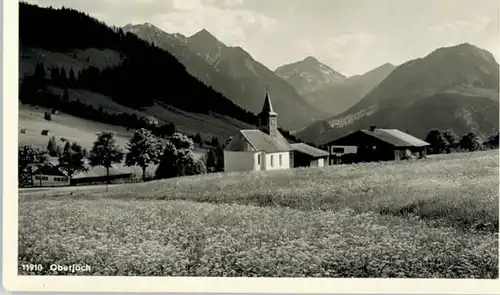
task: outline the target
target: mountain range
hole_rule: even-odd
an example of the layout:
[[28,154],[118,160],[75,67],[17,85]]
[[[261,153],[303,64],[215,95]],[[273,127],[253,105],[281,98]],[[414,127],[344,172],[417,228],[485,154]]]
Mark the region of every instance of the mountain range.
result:
[[433,128],[450,129],[460,136],[467,132],[474,132],[483,138],[498,131],[499,111],[499,66],[491,53],[468,43],[464,43],[459,45],[437,49],[424,57],[409,61],[397,67],[379,84],[358,102],[347,110],[326,120],[319,121],[297,133],[298,137],[303,140],[323,144],[349,132],[373,125],[383,128],[396,128],[422,138]]
[[395,69],[394,65],[387,63],[372,70],[364,74],[347,77],[337,72],[323,63],[312,57],[308,57],[303,60],[279,67],[275,72],[295,88],[304,98],[308,102],[332,116],[336,115],[345,111],[357,103],[376,86],[381,82]]
[[189,73],[196,77],[206,84],[223,94],[241,107],[254,113],[260,112],[266,87],[270,92],[275,110],[280,116],[279,120],[280,126],[286,129],[295,130],[305,127],[318,120],[326,118],[331,114],[322,111],[306,101],[292,86],[262,64],[257,61],[247,52],[239,46],[232,47],[226,45],[205,29],[203,29],[189,37],[178,34],[169,34],[149,23],[137,25],[127,25],[122,28],[124,32],[129,32],[171,53],[181,61]]
[[282,78],[295,88],[299,94],[304,95],[335,84],[336,84],[348,78],[325,64],[320,62],[315,57],[309,56],[303,60],[280,66],[275,71],[276,75]]
[[373,125],[383,128],[396,128],[422,138],[433,128],[449,129],[460,135],[472,131],[483,137],[498,132],[499,91],[499,66],[491,53],[468,43],[437,49],[426,56],[409,61],[397,66],[387,63],[364,74],[347,77],[311,56],[299,61],[278,67],[274,72],[256,60],[241,47],[226,45],[205,29],[190,36],[165,32],[149,23],[113,28],[87,15],[72,9],[55,9],[20,3],[20,81],[32,74],[41,62],[47,71],[48,90],[60,96],[63,86],[54,84],[61,73],[73,72],[78,81],[70,85],[70,99],[74,99],[111,113],[123,110],[136,115],[154,116],[162,122],[172,122],[186,132],[228,137],[241,128],[254,128],[255,116],[261,109],[266,89],[270,92],[274,107],[279,115],[279,125],[304,141],[323,144],[349,132]]

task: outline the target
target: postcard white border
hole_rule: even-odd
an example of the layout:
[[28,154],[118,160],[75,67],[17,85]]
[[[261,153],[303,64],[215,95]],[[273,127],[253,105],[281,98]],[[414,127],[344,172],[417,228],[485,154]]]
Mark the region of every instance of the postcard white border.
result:
[[257,278],[230,278],[140,277],[75,277],[45,276],[17,276],[18,211],[17,192],[17,152],[18,100],[16,99],[18,90],[18,1],[5,0],[3,4],[3,81],[3,95],[3,154],[3,283],[7,291],[74,291],[97,292],[151,292],[258,293],[345,293],[358,294],[362,293],[435,294],[493,294],[500,291],[500,280],[438,279],[320,279]]

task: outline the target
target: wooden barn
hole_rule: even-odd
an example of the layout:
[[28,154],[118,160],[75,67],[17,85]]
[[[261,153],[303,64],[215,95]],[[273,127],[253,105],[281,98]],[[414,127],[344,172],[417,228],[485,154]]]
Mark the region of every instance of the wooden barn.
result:
[[295,167],[322,167],[328,164],[328,160],[329,154],[328,152],[303,143],[295,143],[291,145],[293,152],[293,158],[292,156],[293,161],[292,166]]
[[118,165],[113,165],[109,170],[109,177],[107,179],[106,168],[101,166],[88,167],[88,171],[78,173],[74,175],[71,181],[71,185],[82,185],[99,184],[103,184],[107,182],[108,179],[110,183],[123,182],[129,182],[132,178],[134,173],[130,168],[124,167],[118,167]]
[[379,129],[372,125],[369,129],[357,131],[332,141],[327,144],[330,156],[330,164],[334,164],[358,162],[385,161],[416,159],[422,158],[426,156],[426,149],[430,144],[413,136],[396,129]]

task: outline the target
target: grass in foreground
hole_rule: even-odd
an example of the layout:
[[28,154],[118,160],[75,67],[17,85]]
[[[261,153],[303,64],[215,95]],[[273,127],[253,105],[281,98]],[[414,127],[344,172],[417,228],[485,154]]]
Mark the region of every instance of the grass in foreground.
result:
[[353,277],[473,277],[489,278],[497,276],[497,260],[498,237],[494,235],[464,233],[452,228],[432,228],[417,219],[406,219],[369,213],[360,214],[348,209],[337,212],[305,211],[224,204],[218,205],[179,201],[128,201],[102,200],[78,200],[71,203],[62,200],[32,202],[25,204],[21,210],[20,249],[20,263],[56,263],[63,264],[84,263],[90,265],[94,275],[177,276],[300,276]]
[[19,245],[20,263],[87,263],[93,267],[93,275],[260,276],[383,277],[498,278],[498,151],[492,151],[442,157],[426,161],[325,167],[321,169],[296,169],[282,172],[198,176],[112,188],[109,194],[94,190],[80,191],[70,198],[67,192],[50,196],[45,194],[20,196]]

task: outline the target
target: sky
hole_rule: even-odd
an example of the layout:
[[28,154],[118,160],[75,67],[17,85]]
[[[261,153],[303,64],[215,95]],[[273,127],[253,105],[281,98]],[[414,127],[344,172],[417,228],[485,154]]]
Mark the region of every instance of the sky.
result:
[[498,61],[500,56],[499,33],[499,0],[493,0],[278,0],[66,0],[27,0],[27,2],[43,6],[70,7],[87,13],[110,25],[121,26],[148,22],[169,33],[179,33],[189,36],[205,28],[228,46],[241,46],[257,60],[272,70],[279,66],[313,56],[344,75],[361,74],[386,63],[399,64],[415,58],[423,57],[439,47],[450,46],[467,42],[490,51]]

